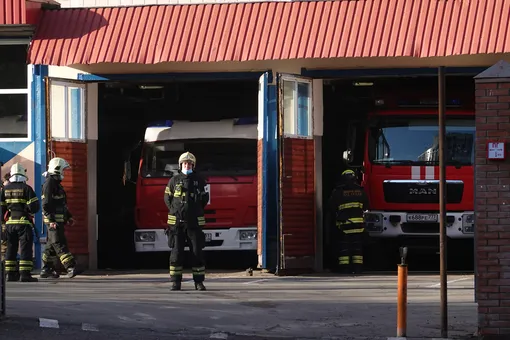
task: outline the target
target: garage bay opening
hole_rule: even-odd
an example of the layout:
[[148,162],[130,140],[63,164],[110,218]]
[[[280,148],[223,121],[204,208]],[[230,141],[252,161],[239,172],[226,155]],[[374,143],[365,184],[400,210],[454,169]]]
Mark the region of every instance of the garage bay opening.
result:
[[[437,76],[422,77],[371,78],[330,80],[324,80],[324,130],[323,161],[324,200],[328,199],[343,170],[349,167],[358,172],[360,182],[367,191],[370,202],[369,212],[366,216],[368,235],[365,245],[365,270],[395,270],[399,259],[399,246],[408,246],[410,270],[439,270],[439,190]],[[446,80],[447,202],[448,270],[473,270],[474,204],[474,182],[473,171],[475,142],[474,82],[471,76],[448,76]],[[325,225],[325,267],[335,269],[334,243],[331,237],[331,226]]]
[[197,172],[206,179],[210,198],[205,210],[206,251],[209,268],[212,262],[218,268],[225,269],[234,267],[245,268],[256,265],[257,233],[257,126],[258,81],[221,80],[215,81],[156,83],[107,83],[99,85],[98,192],[99,268],[166,268],[170,249],[164,231],[166,227],[168,212],[163,200],[164,190],[170,178],[178,173],[178,158],[185,151],[191,151],[197,158]]

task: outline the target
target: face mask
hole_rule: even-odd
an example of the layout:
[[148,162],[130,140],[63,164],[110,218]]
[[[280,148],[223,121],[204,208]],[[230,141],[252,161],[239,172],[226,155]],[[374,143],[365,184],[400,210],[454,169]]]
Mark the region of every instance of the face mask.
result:
[[186,170],[183,169],[182,172],[183,174],[188,175],[192,173],[194,171],[192,169]]

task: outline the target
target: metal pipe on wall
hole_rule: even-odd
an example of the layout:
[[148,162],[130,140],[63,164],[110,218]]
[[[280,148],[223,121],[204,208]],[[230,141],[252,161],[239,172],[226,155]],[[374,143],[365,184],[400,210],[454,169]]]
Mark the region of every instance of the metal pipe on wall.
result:
[[440,66],[438,70],[438,95],[439,117],[438,121],[439,127],[439,180],[440,178],[439,187],[440,223],[440,279],[441,333],[442,338],[448,338],[448,319],[447,296],[447,244],[446,227],[447,213],[446,208],[447,198],[446,175],[446,156],[445,151],[446,137],[445,114],[446,109],[445,96],[445,74],[444,67]]

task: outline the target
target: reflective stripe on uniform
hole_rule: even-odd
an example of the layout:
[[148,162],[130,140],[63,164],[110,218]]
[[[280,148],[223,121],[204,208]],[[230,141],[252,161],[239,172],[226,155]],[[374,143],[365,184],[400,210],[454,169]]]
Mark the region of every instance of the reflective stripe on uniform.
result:
[[168,215],[167,224],[170,225],[175,225],[176,223],[176,216],[169,214]]
[[352,229],[344,230],[342,231],[346,234],[348,234],[363,233],[364,232],[364,228],[358,228],[356,229]]
[[64,265],[74,260],[74,258],[71,253],[66,253],[59,256],[60,262]]
[[339,265],[348,265],[349,263],[349,256],[341,256],[337,259],[339,260]]
[[205,217],[202,216],[197,218],[198,222],[199,227],[200,226],[204,226],[205,224]]
[[17,261],[13,260],[5,260],[5,271],[8,272],[13,272],[17,271]]
[[33,262],[28,260],[20,260],[19,263],[19,271],[32,271],[33,267]]
[[42,261],[45,262],[52,262],[56,260],[57,258],[57,256],[47,256],[46,253],[43,253],[42,257]]
[[165,187],[165,194],[172,195],[172,194],[169,187],[167,187],[169,186]]
[[30,225],[32,224],[31,221],[26,219],[26,217],[22,216],[24,217],[18,218],[20,219],[16,219],[8,218],[10,219],[6,221],[6,224],[25,224]]
[[27,203],[27,200],[25,199],[5,199],[5,202],[8,204],[14,204],[18,203],[25,204]]
[[364,223],[364,218],[351,218],[346,221],[347,222],[343,222],[337,221],[336,224],[338,226],[344,225],[355,224]]
[[182,272],[183,268],[182,266],[170,266],[169,268],[170,276],[182,276]]
[[348,203],[342,204],[338,206],[338,210],[341,210],[353,208],[358,208],[362,209],[363,207],[363,203],[359,202],[350,202],[352,203]]
[[[54,214],[55,221],[53,221],[59,223],[63,223],[65,222],[64,218],[64,214]],[[43,218],[43,222],[47,224],[51,223],[51,222],[47,216],[44,216]]]
[[27,201],[26,203],[28,204],[32,204],[34,202],[38,201],[38,198],[37,197],[33,197],[33,198]]
[[352,258],[352,262],[355,264],[363,264],[363,256],[357,255],[353,255]]
[[200,266],[202,267],[192,267],[192,272],[193,276],[200,275],[205,275],[205,266]]

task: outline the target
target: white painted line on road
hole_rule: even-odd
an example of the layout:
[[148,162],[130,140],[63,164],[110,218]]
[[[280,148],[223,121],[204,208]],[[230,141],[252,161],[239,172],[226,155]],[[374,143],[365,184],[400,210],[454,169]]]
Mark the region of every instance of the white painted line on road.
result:
[[226,339],[228,338],[228,334],[224,333],[212,333],[210,336],[211,339]]
[[[454,279],[456,280],[447,281],[447,284],[458,282],[470,279],[470,277],[464,277],[466,278]],[[427,288],[431,288],[440,287],[441,285],[441,283],[439,283],[425,287]]]
[[59,328],[59,325],[58,320],[51,319],[39,318],[39,323],[40,327],[47,328]]
[[156,318],[148,314],[144,313],[135,313],[134,315],[142,318],[148,320],[156,320]]
[[270,280],[268,279],[259,279],[257,280],[245,282],[241,283],[247,285],[258,283],[259,283]]
[[85,331],[95,331],[95,332],[99,331],[97,325],[85,323],[82,323],[82,330]]

